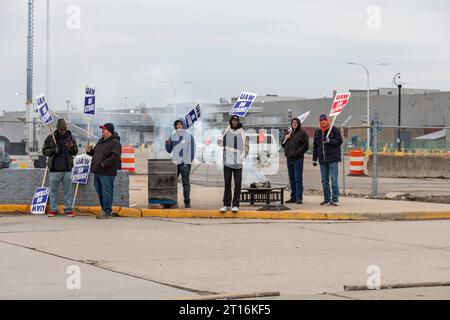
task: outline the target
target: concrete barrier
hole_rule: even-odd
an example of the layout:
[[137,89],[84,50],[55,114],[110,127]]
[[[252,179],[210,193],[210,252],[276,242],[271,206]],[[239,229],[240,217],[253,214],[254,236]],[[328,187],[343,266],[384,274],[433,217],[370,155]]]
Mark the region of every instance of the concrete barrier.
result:
[[[0,204],[21,204],[30,205],[35,189],[41,185],[45,169],[36,169],[0,169]],[[129,207],[129,175],[127,171],[119,171],[114,183],[114,194],[113,205],[120,207]],[[94,188],[94,178],[92,173],[89,178],[89,185],[80,185],[75,206],[98,206],[99,204],[97,195]],[[62,195],[63,197],[62,185],[60,185],[60,190],[57,203],[62,204]],[[49,186],[48,175],[44,186]],[[75,191],[75,185],[73,185],[73,191]]]
[[[403,178],[401,177],[414,178],[446,178],[450,179],[450,157],[427,156],[403,155],[405,156],[385,155],[378,155],[378,176],[382,177]],[[372,176],[372,170],[373,156],[369,156],[368,169],[369,176]]]

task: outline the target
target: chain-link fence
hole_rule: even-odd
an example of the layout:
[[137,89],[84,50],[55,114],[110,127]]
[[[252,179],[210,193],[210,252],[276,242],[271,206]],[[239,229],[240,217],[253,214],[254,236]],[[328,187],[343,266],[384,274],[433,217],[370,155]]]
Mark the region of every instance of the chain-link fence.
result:
[[403,198],[408,197],[415,198],[439,196],[450,198],[450,128],[442,127],[411,127],[381,126],[374,122],[370,128],[364,127],[346,127],[342,129],[345,137],[343,147],[343,183],[342,187],[344,192],[366,194],[376,197]]
[[[450,197],[450,128],[440,127],[398,127],[378,125],[374,122],[371,127],[340,127],[344,141],[342,147],[342,160],[339,171],[340,193],[378,197],[394,197],[406,194],[422,197],[439,196]],[[254,123],[246,128],[250,146],[247,161],[244,167],[244,184],[248,184],[266,179],[275,185],[289,185],[286,162],[280,142],[284,134],[284,128],[276,127],[271,128],[266,123],[260,128]],[[29,123],[18,117],[0,118],[0,152],[9,154],[11,168],[42,167],[45,162],[41,153],[43,142],[50,132],[49,128],[41,125],[38,119]],[[127,123],[118,125],[117,129],[122,138],[122,144],[131,147],[134,169],[134,174],[143,178],[147,175],[147,159],[156,158],[170,158],[164,147],[165,141],[170,138],[173,128],[171,121],[151,122],[140,118],[137,114],[134,122],[127,127]],[[191,182],[209,186],[223,186],[223,173],[221,161],[222,148],[216,143],[226,128],[226,124],[211,124],[206,122],[189,129],[196,141],[196,156],[192,166]],[[304,185],[307,192],[320,192],[322,188],[320,170],[312,165],[312,140],[315,128],[304,128],[310,137],[310,148],[305,156],[304,167]],[[76,136],[81,153],[86,142],[86,123],[72,118],[68,126]],[[90,141],[94,142],[96,137],[92,136]],[[97,129],[99,135],[98,124],[94,124]]]

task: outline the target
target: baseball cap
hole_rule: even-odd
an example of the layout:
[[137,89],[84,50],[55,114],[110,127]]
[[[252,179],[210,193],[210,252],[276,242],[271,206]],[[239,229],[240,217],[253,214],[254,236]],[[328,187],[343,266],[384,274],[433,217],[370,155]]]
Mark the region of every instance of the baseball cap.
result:
[[103,125],[99,127],[102,129],[106,129],[112,133],[114,133],[114,125],[111,123],[106,123]]

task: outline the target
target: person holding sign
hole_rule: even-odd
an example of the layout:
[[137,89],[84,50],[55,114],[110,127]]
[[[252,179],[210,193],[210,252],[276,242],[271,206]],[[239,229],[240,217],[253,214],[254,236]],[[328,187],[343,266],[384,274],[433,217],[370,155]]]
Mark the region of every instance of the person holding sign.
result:
[[[223,200],[224,205],[219,211],[223,213],[231,209],[232,213],[238,213],[239,207],[242,179],[242,165],[246,155],[248,154],[248,142],[246,138],[245,130],[243,128],[237,115],[232,115],[229,122],[229,126],[225,131],[221,139],[218,140],[218,145],[223,147],[223,165],[225,185]],[[231,183],[233,177],[234,179],[234,189],[233,200],[232,197],[232,192]]]
[[113,185],[116,176],[120,166],[122,149],[119,136],[115,131],[114,125],[111,123],[107,123],[100,127],[102,130],[102,136],[94,147],[90,145],[86,145],[86,153],[93,157],[91,163],[91,170],[94,174],[94,184],[102,209],[102,214],[96,217],[99,219],[108,219],[112,216],[113,194],[114,190]]
[[184,201],[185,208],[191,208],[190,197],[190,184],[189,179],[191,168],[191,164],[195,157],[195,141],[193,136],[185,129],[185,123],[181,120],[175,120],[174,125],[175,130],[170,139],[165,142],[165,148],[168,153],[172,153],[172,161],[177,164],[178,177],[181,173],[182,180]]
[[62,182],[64,193],[64,214],[70,217],[75,217],[72,206],[72,190],[71,173],[73,166],[73,158],[78,152],[78,148],[75,139],[72,135],[71,131],[67,129],[67,125],[64,119],[60,118],[57,122],[57,130],[46,138],[42,151],[43,154],[48,157],[48,164],[50,187],[50,212],[47,216],[52,217],[56,216],[58,211],[57,206],[57,199],[59,186]]
[[[316,166],[319,162],[324,196],[324,200],[320,205],[326,205],[330,204],[335,206],[339,205],[338,169],[338,163],[341,162],[341,146],[343,140],[339,129],[334,126],[330,127],[330,120],[326,114],[321,114],[319,118],[320,124],[320,128],[315,131],[313,146],[313,165]],[[330,178],[331,180],[331,193],[330,190]]]
[[301,122],[299,118],[295,118],[291,120],[291,128],[289,132],[282,143],[287,161],[288,172],[291,189],[291,198],[285,203],[292,203],[303,204],[303,169],[304,155],[309,147],[309,140],[308,136],[301,128]]

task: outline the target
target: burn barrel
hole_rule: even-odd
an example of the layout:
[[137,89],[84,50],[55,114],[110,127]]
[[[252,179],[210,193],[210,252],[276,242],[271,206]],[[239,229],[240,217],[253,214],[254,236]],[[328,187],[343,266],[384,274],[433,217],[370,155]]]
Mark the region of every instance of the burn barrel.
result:
[[148,197],[149,205],[162,205],[165,207],[177,207],[177,165],[170,160],[172,159],[148,159]]

